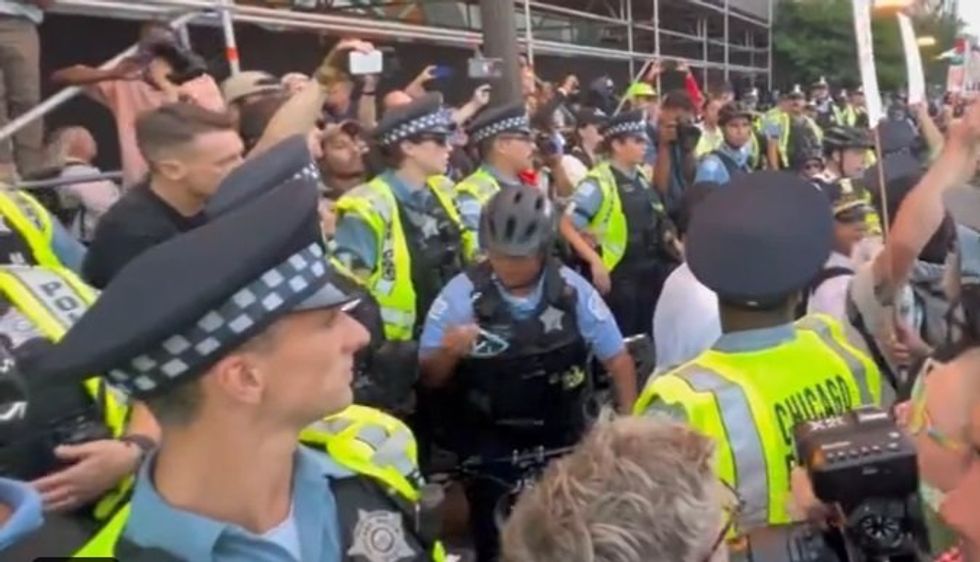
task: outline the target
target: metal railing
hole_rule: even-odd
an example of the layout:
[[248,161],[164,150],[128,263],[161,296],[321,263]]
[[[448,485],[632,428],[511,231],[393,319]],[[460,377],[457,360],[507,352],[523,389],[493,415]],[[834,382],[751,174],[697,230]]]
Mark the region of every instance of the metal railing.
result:
[[[660,27],[659,0],[652,0],[654,13],[653,26],[633,21],[631,0],[626,0],[620,18],[592,14],[533,0],[513,0],[524,8],[525,34],[518,42],[530,53],[563,56],[581,56],[628,62],[632,71],[636,60],[645,61],[653,57],[688,63],[692,67],[753,74],[768,74],[771,81],[771,68],[731,64],[729,50],[769,52],[767,67],[771,67],[771,48],[762,48],[730,45],[727,35],[724,42],[707,38],[706,31],[696,36]],[[285,28],[333,32],[343,36],[360,35],[371,38],[410,40],[463,48],[476,49],[482,44],[482,33],[473,30],[448,28],[379,19],[369,19],[340,14],[314,13],[236,4],[233,0],[59,0],[52,11],[56,13],[97,15],[143,19],[152,18],[172,18],[171,25],[177,29],[190,24],[220,25],[225,39],[227,59],[234,73],[238,71],[238,53],[233,23],[247,23]],[[620,49],[540,39],[535,39],[530,24],[532,10],[540,14],[556,14],[613,25],[625,26],[627,30],[627,49]],[[81,92],[79,87],[70,87],[60,91],[0,129],[0,141],[7,139],[28,124],[58,108]],[[700,59],[663,56],[661,35],[705,42],[705,56]],[[728,19],[734,17],[765,27],[771,33],[771,25],[728,10],[728,0],[721,6],[700,0],[690,0],[695,5],[720,11],[725,14],[726,32]],[[634,29],[654,31],[654,52],[636,52],[634,42]],[[707,55],[707,45],[725,46],[725,60],[721,62],[711,61]],[[110,68],[135,53],[136,44],[102,65],[102,69]]]

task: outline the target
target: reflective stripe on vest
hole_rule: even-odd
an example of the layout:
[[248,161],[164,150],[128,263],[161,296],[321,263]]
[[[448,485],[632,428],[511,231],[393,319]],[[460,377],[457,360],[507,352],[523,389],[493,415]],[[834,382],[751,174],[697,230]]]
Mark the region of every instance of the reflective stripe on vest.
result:
[[[715,439],[718,447],[717,468],[719,477],[737,487],[748,505],[744,518],[740,519],[740,531],[751,531],[753,526],[786,524],[792,521],[786,505],[790,487],[790,467],[795,457],[792,429],[801,421],[842,414],[864,403],[878,405],[881,393],[880,375],[874,363],[848,342],[839,323],[830,317],[815,315],[797,323],[795,337],[774,346],[743,353],[709,350],[687,365],[649,381],[634,408],[635,414],[665,411],[672,413],[681,411],[688,424]],[[767,490],[760,488],[764,477]]]
[[[789,113],[783,112],[780,116],[780,129],[779,150],[782,164],[785,170],[791,167],[789,155],[789,144],[792,126],[792,122]],[[822,131],[814,121],[808,117],[804,116],[803,118],[815,136],[818,144],[822,143],[823,134]]]
[[589,229],[602,249],[602,260],[608,271],[612,272],[625,254],[628,237],[628,227],[619,194],[617,183],[609,162],[603,162],[592,169],[585,178],[591,179],[597,183],[602,195],[602,203],[590,222]]
[[689,383],[695,391],[712,394],[717,405],[731,454],[734,471],[732,483],[745,503],[739,524],[739,528],[750,529],[765,525],[769,519],[769,486],[765,450],[758,426],[753,416],[750,400],[741,386],[706,368],[693,364],[680,370],[676,375]]
[[409,501],[418,501],[421,478],[418,468],[416,441],[409,428],[398,419],[371,408],[353,405],[338,414],[324,419],[313,424],[301,432],[300,441],[326,451],[337,462],[356,473],[373,477],[396,491]]
[[445,176],[433,176],[428,180],[428,184],[437,199],[452,221],[460,227],[462,246],[464,258],[467,262],[474,260],[478,250],[477,237],[475,232],[462,228],[462,222],[457,205],[455,187],[451,179]]
[[864,364],[852,350],[847,349],[840,339],[844,339],[843,334],[834,334],[834,326],[827,323],[823,317],[816,315],[812,315],[803,318],[797,322],[797,327],[801,329],[811,331],[819,336],[823,342],[840,357],[844,360],[858,388],[862,405],[874,405],[874,400],[869,386],[867,373]]
[[53,234],[53,227],[50,215],[44,207],[32,197],[22,191],[13,191],[0,189],[0,213],[11,228],[17,231],[24,239],[30,248],[37,265],[52,267],[62,267],[61,263],[55,254],[52,246]]
[[[57,342],[97,297],[96,292],[84,284],[70,271],[60,268],[48,268],[17,266],[0,266],[0,289],[17,309],[48,339]],[[130,412],[127,396],[97,375],[84,380],[84,385],[93,402],[101,406],[101,414],[113,437],[123,436]],[[109,491],[96,505],[93,513],[96,519],[101,520],[110,516],[128,495],[133,483],[132,476],[128,476],[114,489]]]
[[[357,215],[372,231],[376,240],[378,261],[365,284],[378,303],[383,321],[386,339],[390,341],[407,341],[412,339],[418,315],[415,289],[412,281],[411,258],[396,199],[391,188],[383,178],[379,177],[357,188],[338,199],[336,210],[339,217],[347,213]],[[452,220],[462,229],[455,203],[440,189],[434,187],[439,182],[430,180],[427,185]],[[476,246],[474,237],[471,244],[474,251]]]
[[457,196],[464,193],[473,196],[483,207],[488,202],[490,198],[500,190],[499,184],[496,178],[488,171],[481,166],[478,170],[455,186]]

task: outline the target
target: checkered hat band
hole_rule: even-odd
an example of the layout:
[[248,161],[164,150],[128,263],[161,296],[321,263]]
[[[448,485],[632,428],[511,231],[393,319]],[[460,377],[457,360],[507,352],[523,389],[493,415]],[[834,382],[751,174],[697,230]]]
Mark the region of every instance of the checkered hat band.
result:
[[108,374],[111,384],[130,394],[146,394],[170,384],[185,375],[201,363],[213,358],[228,346],[240,344],[242,334],[261,322],[270,315],[280,313],[283,306],[299,295],[309,294],[311,287],[329,275],[322,245],[314,243],[293,255],[238,291],[224,303],[206,314],[189,328],[166,339],[156,348],[135,358],[123,368],[110,370]]
[[619,123],[608,128],[605,132],[605,136],[609,137],[627,134],[646,134],[647,130],[646,123],[641,121],[631,121],[629,122]]
[[530,129],[529,119],[525,116],[520,116],[494,122],[480,129],[475,130],[472,135],[472,142],[478,143],[486,139],[508,131],[526,131]]
[[402,124],[380,137],[380,143],[385,146],[390,146],[399,142],[430,131],[437,131],[444,132],[449,129],[451,125],[451,121],[446,111],[441,110],[424,116],[423,116]]

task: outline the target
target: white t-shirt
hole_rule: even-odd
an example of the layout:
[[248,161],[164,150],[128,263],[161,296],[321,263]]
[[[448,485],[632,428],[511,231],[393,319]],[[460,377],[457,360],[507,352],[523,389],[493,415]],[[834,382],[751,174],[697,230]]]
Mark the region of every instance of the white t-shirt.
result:
[[567,177],[572,185],[576,186],[584,180],[589,171],[585,164],[578,158],[572,155],[567,154],[562,157],[561,164]]
[[656,355],[656,373],[692,360],[713,345],[721,335],[720,315],[717,295],[695,278],[688,265],[684,263],[672,272],[667,278],[654,314],[653,320]]
[[825,314],[833,317],[843,323],[847,323],[846,303],[849,284],[854,275],[854,265],[851,258],[837,252],[833,252],[825,265],[825,269],[842,267],[850,269],[852,273],[839,275],[824,281],[819,285],[809,299],[807,309],[807,314]]

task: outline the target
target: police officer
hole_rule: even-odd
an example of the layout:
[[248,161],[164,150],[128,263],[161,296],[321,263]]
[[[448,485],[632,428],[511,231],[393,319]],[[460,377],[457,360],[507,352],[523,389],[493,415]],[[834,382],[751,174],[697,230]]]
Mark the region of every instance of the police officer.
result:
[[85,247],[70,235],[60,222],[36,199],[25,191],[13,189],[7,186],[0,186],[0,249],[0,264],[29,265],[39,265],[51,267],[66,267],[74,271],[79,271],[85,254]]
[[810,88],[810,101],[815,107],[817,115],[816,121],[820,127],[825,127],[833,124],[833,100],[830,94],[830,87],[825,77],[821,76],[819,80],[812,84]]
[[633,410],[638,414],[666,413],[717,439],[719,476],[738,490],[746,505],[738,521],[738,531],[790,523],[785,500],[794,456],[793,427],[801,421],[839,414],[863,404],[877,404],[880,399],[880,378],[876,365],[848,343],[839,324],[828,317],[812,316],[793,324],[794,310],[799,294],[824,264],[830,252],[833,219],[824,195],[803,180],[782,172],[764,172],[739,178],[704,201],[693,218],[685,245],[689,265],[696,278],[718,294],[723,335],[716,344],[691,362],[649,382]]
[[749,173],[753,170],[751,163],[753,148],[758,156],[758,147],[752,126],[753,114],[742,103],[734,102],[721,107],[718,120],[723,134],[723,142],[721,146],[703,157],[699,165],[694,182],[714,182],[720,184],[725,184],[737,175]]
[[464,234],[456,209],[451,183],[441,176],[446,170],[450,152],[448,141],[452,125],[441,104],[441,95],[430,94],[405,106],[394,109],[384,117],[375,132],[375,138],[389,166],[388,170],[370,182],[347,193],[337,201],[336,256],[365,284],[380,306],[387,340],[398,341],[417,339],[422,325],[416,319],[426,311],[444,284],[462,269],[464,261],[474,249],[473,237]]
[[854,127],[832,127],[825,132],[823,143],[825,166],[823,173],[815,177],[815,184],[822,189],[850,194],[864,202],[867,209],[865,216],[867,238],[855,247],[856,256],[860,262],[870,258],[881,246],[882,228],[879,215],[872,207],[872,193],[867,189],[863,177],[869,171],[870,155],[875,145],[868,130]]
[[768,143],[768,152],[769,168],[773,170],[789,169],[799,153],[805,151],[808,147],[819,146],[822,134],[817,124],[805,114],[806,98],[797,85],[793,90],[786,94],[784,110],[773,115],[766,132]]
[[[585,280],[550,256],[556,230],[556,214],[546,195],[531,187],[500,191],[490,201],[482,214],[480,238],[489,258],[453,279],[436,300],[427,318],[420,345],[423,383],[430,387],[446,389],[442,409],[453,408],[447,443],[462,458],[477,456],[489,460],[540,447],[551,449],[573,445],[585,430],[585,403],[590,350],[612,376],[620,411],[627,411],[637,388],[634,365],[615,322],[601,297]],[[493,508],[506,488],[475,481],[469,490],[473,528],[481,560],[493,560],[498,536],[493,521]],[[504,471],[499,476],[506,480],[520,476]]]
[[[651,333],[651,317],[664,281],[677,260],[673,251],[674,236],[660,197],[641,170],[648,141],[646,123],[642,112],[626,112],[611,119],[602,130],[609,159],[595,167],[577,189],[561,223],[561,233],[579,257],[589,265],[593,282],[600,293],[604,295],[623,333],[629,335]],[[596,249],[586,236],[598,244]]]
[[[284,184],[203,226],[155,247],[130,264],[56,346],[34,362],[32,375],[48,381],[72,380],[83,372],[104,372],[118,387],[145,401],[160,422],[163,434],[160,448],[141,467],[132,500],[77,556],[113,556],[125,560],[302,560],[307,561],[428,559],[432,542],[419,532],[427,518],[416,508],[419,497],[412,436],[403,425],[379,412],[350,406],[353,354],[367,342],[367,332],[346,313],[351,297],[339,289],[327,261],[318,222],[316,182],[298,179]],[[437,548],[432,558],[443,560]]]
[[869,121],[869,117],[867,111],[865,93],[864,95],[863,87],[859,87],[851,91],[849,98],[849,106],[845,113],[845,124],[852,127],[869,128],[873,125]]
[[520,175],[533,167],[534,146],[530,124],[524,105],[519,103],[486,109],[476,116],[468,130],[471,144],[477,147],[482,162],[478,170],[455,186],[457,198],[464,228],[475,235],[479,231],[481,209],[495,193],[502,189],[519,187],[524,184]]
[[[158,429],[152,417],[141,404],[131,409],[127,398],[97,377],[86,379],[80,384],[64,387],[29,377],[26,381],[29,395],[28,414],[19,432],[6,436],[0,444],[0,475],[29,481],[40,494],[50,517],[41,531],[31,536],[7,553],[13,559],[32,559],[39,556],[68,555],[121,507],[131,487],[127,478],[133,474],[143,456],[154,447],[158,438]],[[95,300],[96,293],[69,271],[59,268],[0,266],[0,292],[3,311],[0,317],[0,335],[4,346],[29,364],[30,352],[44,346],[42,342],[58,340]]]

